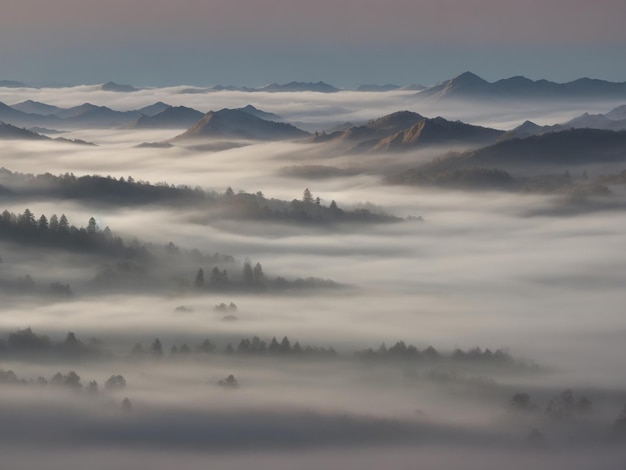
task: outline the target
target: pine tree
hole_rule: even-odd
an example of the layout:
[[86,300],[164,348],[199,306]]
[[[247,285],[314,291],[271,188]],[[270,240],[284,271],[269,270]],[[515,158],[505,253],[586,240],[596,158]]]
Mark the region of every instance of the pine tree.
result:
[[302,199],[304,203],[311,204],[313,203],[313,197],[311,191],[308,189],[310,188],[306,188],[303,193],[303,199]]
[[250,260],[247,257],[246,259],[243,266],[243,279],[244,283],[248,284],[252,284],[254,280],[254,275],[251,264]]

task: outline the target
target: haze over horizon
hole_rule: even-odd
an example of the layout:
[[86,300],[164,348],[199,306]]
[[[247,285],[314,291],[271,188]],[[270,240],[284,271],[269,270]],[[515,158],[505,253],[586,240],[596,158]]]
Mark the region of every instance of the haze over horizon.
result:
[[626,16],[626,4],[605,0],[593,3],[556,0],[517,2],[486,0],[407,1],[393,0],[382,5],[373,1],[342,0],[311,3],[270,0],[233,2],[188,0],[177,2],[139,0],[102,2],[69,0],[47,1],[40,0],[8,1],[0,19],[0,59],[3,65],[2,78],[42,84],[68,84],[99,83],[110,80],[142,86],[227,84],[257,86],[272,82],[325,81],[347,89],[364,83],[433,84],[469,70],[490,81],[517,75],[563,82],[586,76],[624,82],[626,74],[623,52],[626,42],[623,20]]

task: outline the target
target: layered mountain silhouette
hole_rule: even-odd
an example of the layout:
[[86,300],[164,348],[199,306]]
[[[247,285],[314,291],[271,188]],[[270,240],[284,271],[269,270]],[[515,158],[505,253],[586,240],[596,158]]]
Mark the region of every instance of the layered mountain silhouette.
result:
[[125,111],[116,111],[104,106],[98,106],[88,103],[70,108],[61,108],[30,100],[28,100],[11,106],[0,102],[0,120],[19,127],[72,128],[112,128],[126,126],[133,122],[143,114],[160,109],[163,104],[157,103],[141,110]]
[[225,109],[217,111],[212,111],[203,116],[199,121],[184,133],[176,137],[175,140],[186,140],[204,138],[227,138],[261,140],[280,140],[295,139],[305,137],[308,133],[289,124],[264,120],[241,109]]
[[475,168],[496,168],[508,171],[523,169],[527,170],[533,167],[560,167],[566,169],[571,166],[604,163],[621,163],[626,162],[626,131],[615,131],[595,129],[573,129],[564,131],[535,135],[521,139],[514,139],[502,141],[495,144],[478,149],[465,152],[458,156],[438,159],[420,168],[424,171],[435,172]]
[[324,133],[313,136],[309,141],[316,143],[330,142],[354,152],[364,152],[403,151],[415,148],[436,145],[459,144],[482,145],[495,142],[503,133],[502,131],[468,124],[457,121],[449,121],[441,117],[433,118],[427,118],[417,113],[408,111],[399,111],[368,122],[364,125],[352,127],[329,134]]
[[522,76],[517,76],[493,82],[489,82],[470,72],[466,72],[454,78],[439,83],[420,92],[415,96],[421,99],[454,99],[475,100],[494,99],[575,99],[626,98],[626,82],[611,82],[597,79],[583,78],[565,83],[558,83],[545,80],[534,81]]

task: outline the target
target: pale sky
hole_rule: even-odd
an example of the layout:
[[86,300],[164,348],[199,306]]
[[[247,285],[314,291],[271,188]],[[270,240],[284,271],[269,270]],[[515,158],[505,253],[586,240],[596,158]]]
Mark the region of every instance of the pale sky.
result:
[[626,82],[626,1],[613,0],[351,0],[109,0],[2,0],[0,15],[0,79],[15,79],[29,82],[96,83],[111,80],[139,85],[192,84],[231,84],[255,86],[274,81],[283,82],[294,80],[326,81],[345,88],[363,83],[433,84],[469,69],[489,80],[518,75],[564,81],[586,76]]

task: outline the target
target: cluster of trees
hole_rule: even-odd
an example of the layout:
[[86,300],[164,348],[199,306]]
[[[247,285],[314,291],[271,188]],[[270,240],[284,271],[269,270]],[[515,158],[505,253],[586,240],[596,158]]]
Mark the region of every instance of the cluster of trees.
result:
[[356,353],[358,357],[369,360],[405,360],[431,362],[443,360],[452,360],[456,362],[465,362],[489,364],[512,364],[516,362],[509,353],[501,349],[492,351],[488,348],[484,350],[478,347],[473,348],[466,351],[457,348],[450,354],[444,354],[437,351],[434,347],[430,346],[422,350],[413,345],[408,345],[403,341],[399,341],[389,348],[383,343],[378,349],[374,350],[370,348]]
[[[301,356],[334,357],[338,355],[333,348],[313,347],[309,346],[303,347],[297,340],[293,345],[286,335],[280,342],[274,337],[268,342],[255,335],[253,338],[242,338],[236,347],[230,342],[222,349],[218,349],[216,344],[207,339],[193,349],[185,343],[179,346],[173,345],[170,350],[170,356],[177,357],[193,354],[216,354],[250,356],[279,356],[288,357]],[[138,342],[131,350],[131,356],[137,358],[162,358],[166,355],[161,341],[157,338],[146,348]]]
[[79,228],[70,224],[64,213],[59,218],[55,213],[49,218],[43,214],[37,218],[28,208],[22,214],[15,214],[6,210],[0,214],[0,238],[22,244],[27,243],[42,246],[56,247],[74,251],[99,253],[117,257],[132,258],[149,258],[149,253],[145,247],[138,244],[131,246],[126,246],[121,238],[112,234],[111,230],[107,227],[103,230],[99,229],[95,218],[91,217],[87,223],[86,227]]
[[[514,394],[507,404],[507,408],[514,413],[532,415],[545,418],[549,420],[568,423],[572,420],[581,417],[590,415],[593,410],[592,402],[587,396],[575,394],[571,389],[567,389],[550,399],[547,404],[543,407],[534,402],[528,393],[523,392]],[[621,438],[626,438],[626,404],[614,421],[612,427],[615,435]],[[534,428],[529,437],[536,439],[530,439],[544,441],[546,436],[538,430]]]
[[[333,347],[322,347],[302,346],[298,341],[293,342],[286,336],[279,341],[275,336],[268,340],[264,340],[257,336],[243,338],[238,342],[226,344],[224,348],[218,348],[217,344],[208,339],[191,348],[188,344],[172,345],[169,351],[170,356],[188,355],[193,353],[204,354],[217,354],[251,356],[303,356],[334,357],[338,355]],[[404,341],[400,341],[388,348],[384,343],[376,350],[370,348],[356,352],[355,356],[360,359],[381,361],[402,360],[431,362],[448,361],[496,365],[500,364],[513,365],[522,365],[508,353],[500,349],[493,352],[489,349],[474,348],[464,351],[458,348],[449,354],[441,353],[431,346],[421,350],[412,345],[407,345]],[[85,343],[77,338],[73,332],[68,332],[63,341],[55,342],[45,335],[37,335],[30,327],[9,333],[6,341],[0,338],[0,355],[13,356],[42,354],[47,355],[54,354],[69,358],[80,358],[108,354],[101,342],[94,337]],[[131,356],[137,358],[162,358],[166,356],[166,349],[158,337],[146,347],[137,342],[130,351]],[[219,309],[224,308],[228,311],[234,311],[236,304],[222,304],[215,306]]]
[[[58,372],[48,379],[40,375],[37,379],[32,380],[28,380],[18,377],[14,371],[0,369],[0,384],[13,384],[28,385],[51,386],[62,387],[77,391],[83,391],[91,394],[95,394],[99,393],[99,386],[96,380],[92,380],[84,385],[81,381],[81,377],[74,371],[70,371],[65,374]],[[105,381],[104,390],[108,392],[120,391],[125,389],[127,385],[125,378],[121,375],[113,375]]]
[[[92,396],[96,396],[101,393],[99,386],[96,380],[92,380],[84,385],[81,381],[81,377],[74,371],[70,371],[65,374],[58,372],[53,375],[50,379],[40,376],[34,380],[28,380],[18,377],[14,371],[0,369],[0,385],[16,385],[31,386],[64,388],[74,392],[83,393]],[[105,381],[104,388],[104,392],[117,392],[122,391],[127,388],[127,383],[125,379],[122,375],[113,375]],[[121,409],[124,411],[130,411],[132,407],[131,401],[126,396],[121,403]]]
[[[194,287],[199,290],[208,289],[220,290],[231,286],[231,281],[226,270],[220,270],[218,266],[214,266],[211,272],[208,282],[205,278],[204,270],[201,267],[197,272],[194,281]],[[261,264],[257,262],[253,269],[250,260],[246,258],[242,269],[240,286],[257,289],[266,287],[265,278]],[[236,311],[236,305],[234,310]]]
[[231,342],[225,347],[224,354],[234,354],[246,356],[261,356],[265,355],[284,356],[304,356],[331,357],[338,356],[333,347],[325,348],[321,347],[301,346],[297,340],[293,345],[286,335],[280,342],[274,336],[268,343],[257,336],[250,338],[243,338],[235,349]]
[[[558,395],[552,398],[543,409],[543,414],[547,417],[560,420],[571,419],[579,415],[588,413],[592,411],[592,403],[590,399],[585,396],[576,396],[572,389],[567,389]],[[537,413],[542,412],[542,408],[533,401],[528,393],[516,393],[509,401],[508,406],[512,411],[524,413]]]
[[242,192],[236,193],[229,187],[220,201],[224,210],[220,216],[225,217],[231,217],[259,220],[269,220],[281,222],[294,221],[300,223],[326,224],[340,222],[388,223],[400,221],[403,219],[381,213],[374,213],[366,209],[358,209],[347,211],[339,208],[336,202],[332,200],[328,206],[318,197],[314,197],[308,188],[304,190],[302,199],[293,199],[291,202],[272,198],[268,200],[260,191],[255,194]]
[[[15,278],[0,278],[0,291],[15,293],[23,293],[31,295],[36,291],[37,287],[36,282],[30,274],[28,274]],[[56,297],[68,298],[73,296],[73,292],[69,284],[56,281],[48,285],[48,288],[41,293]]]
[[217,291],[240,290],[246,291],[279,290],[317,288],[336,288],[340,285],[331,280],[311,277],[305,278],[300,278],[290,281],[282,277],[270,278],[266,276],[261,265],[258,261],[253,267],[249,259],[245,259],[240,275],[230,279],[227,269],[222,269],[218,266],[214,266],[210,271],[210,275],[207,280],[204,269],[199,268],[194,278],[193,287],[199,291]]
[[55,355],[67,358],[83,358],[98,355],[102,353],[99,342],[94,338],[87,343],[80,341],[73,332],[68,332],[64,340],[60,342],[54,342],[48,336],[35,334],[30,327],[24,329],[20,329],[14,332],[10,332],[6,340],[0,339],[0,356],[4,356]]

